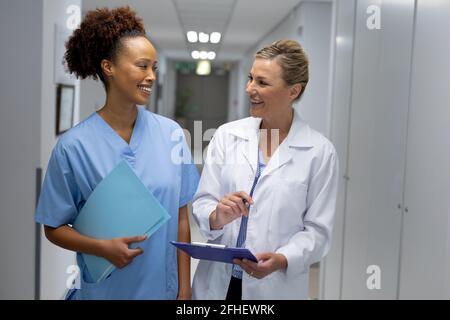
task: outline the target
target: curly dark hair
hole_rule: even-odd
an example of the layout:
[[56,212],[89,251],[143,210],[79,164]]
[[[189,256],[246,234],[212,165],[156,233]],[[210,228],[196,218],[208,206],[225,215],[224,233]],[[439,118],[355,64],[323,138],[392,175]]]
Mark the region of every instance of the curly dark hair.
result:
[[77,78],[84,79],[90,77],[96,80],[100,78],[104,85],[107,86],[101,67],[101,61],[104,59],[114,61],[122,47],[122,39],[130,37],[137,37],[141,36],[146,37],[145,31],[142,19],[138,18],[135,13],[128,6],[116,8],[111,10],[107,8],[98,8],[87,13],[83,21],[78,29],[76,29],[66,44],[66,50],[65,57],[70,72],[75,74]]

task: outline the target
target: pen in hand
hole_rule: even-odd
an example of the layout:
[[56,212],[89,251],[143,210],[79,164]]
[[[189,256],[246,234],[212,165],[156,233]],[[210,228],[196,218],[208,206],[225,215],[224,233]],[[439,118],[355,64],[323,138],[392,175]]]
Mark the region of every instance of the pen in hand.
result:
[[[247,209],[247,211],[250,207],[251,206],[248,201],[244,198],[242,200]],[[244,216],[248,216],[248,210],[246,215],[245,213]]]
[[227,194],[221,198],[217,205],[215,210],[211,213],[209,217],[210,222],[210,226],[212,230],[217,230],[223,228],[223,226],[229,223],[234,220],[239,218],[243,216],[248,216],[248,209],[250,205],[253,205],[253,199],[246,193],[242,191]]

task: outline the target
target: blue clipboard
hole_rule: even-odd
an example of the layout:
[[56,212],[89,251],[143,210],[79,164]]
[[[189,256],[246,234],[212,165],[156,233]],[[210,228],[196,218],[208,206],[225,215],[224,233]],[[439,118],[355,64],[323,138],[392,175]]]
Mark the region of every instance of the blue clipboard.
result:
[[233,259],[247,259],[252,261],[257,262],[256,258],[248,249],[244,248],[236,248],[206,243],[188,243],[172,241],[170,243],[187,253],[192,257],[198,259],[206,260],[215,261],[233,264]]

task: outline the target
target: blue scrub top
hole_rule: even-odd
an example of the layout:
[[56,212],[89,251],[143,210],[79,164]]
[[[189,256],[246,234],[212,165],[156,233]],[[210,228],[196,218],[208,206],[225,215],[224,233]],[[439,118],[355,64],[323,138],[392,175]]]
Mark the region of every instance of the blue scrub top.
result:
[[177,240],[179,208],[185,206],[192,198],[196,191],[199,179],[198,171],[192,160],[189,149],[177,123],[169,119],[152,113],[138,106],[138,113],[131,139],[128,145],[96,112],[63,135],[59,140],[52,153],[47,170],[35,217],[36,222],[56,228],[62,225],[72,224],[89,196],[99,182],[122,160],[126,160],[144,183],[165,208],[171,217],[166,223],[149,238],[138,245],[144,249],[144,253],[138,256],[128,265],[121,269],[116,269],[109,277],[97,284],[93,284],[87,271],[81,254],[77,254],[77,261],[81,271],[81,289],[69,291],[67,298],[74,299],[176,299],[178,291],[178,277],[176,248],[169,243],[173,240]]

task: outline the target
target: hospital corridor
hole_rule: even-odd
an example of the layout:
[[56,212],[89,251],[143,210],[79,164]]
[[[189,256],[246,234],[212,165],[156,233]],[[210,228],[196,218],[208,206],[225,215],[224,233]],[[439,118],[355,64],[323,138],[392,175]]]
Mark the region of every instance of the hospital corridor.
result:
[[[169,242],[185,235],[182,215],[186,206],[191,242],[212,244],[212,246],[244,247],[261,257],[261,247],[277,268],[265,273],[246,264],[238,267],[236,264],[190,258],[190,284],[193,284],[193,298],[228,297],[232,286],[221,289],[222,282],[237,276],[243,299],[298,299],[299,296],[309,300],[450,300],[450,0],[0,0],[0,300],[62,300],[79,288],[80,278],[87,268],[83,257],[49,241],[50,230],[43,225],[78,229],[74,219],[89,199],[85,196],[108,172],[112,163],[126,161],[145,183],[135,187],[149,189],[171,216],[151,231],[145,248],[166,259],[148,267],[153,276],[145,278],[141,264],[147,251],[102,280],[126,283],[114,273],[129,273],[154,281],[167,281],[167,298],[177,290],[176,248]],[[285,119],[286,114],[273,106],[293,106],[288,131],[271,159],[247,130],[256,118],[262,123],[257,127],[258,134],[273,118]],[[106,105],[129,98],[140,106],[135,111],[132,131],[110,129]],[[299,78],[298,71],[287,73],[287,66],[298,69],[286,58],[295,51],[306,55],[306,80],[289,82],[286,79]],[[105,32],[87,32],[89,21],[120,11]],[[116,56],[128,59],[136,52],[145,52],[150,57],[129,70],[117,62]],[[236,160],[245,164],[207,163],[215,157],[229,161],[225,151],[235,147],[244,155]],[[123,24],[131,50],[112,36]],[[240,202],[235,207],[249,211],[236,219],[232,210],[222,209]],[[189,166],[171,161],[180,149]],[[148,161],[140,163],[133,157],[145,147]],[[91,75],[87,67],[92,57],[100,58]],[[131,83],[148,69],[145,81],[136,86]],[[70,192],[77,203],[72,207],[63,201]],[[273,294],[252,295],[247,292],[274,289]],[[61,145],[71,143],[82,151],[81,155]],[[143,282],[135,294],[144,294]],[[89,126],[101,126],[87,134]],[[254,149],[241,146],[255,142]],[[177,135],[167,128],[178,128]]]

